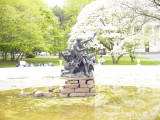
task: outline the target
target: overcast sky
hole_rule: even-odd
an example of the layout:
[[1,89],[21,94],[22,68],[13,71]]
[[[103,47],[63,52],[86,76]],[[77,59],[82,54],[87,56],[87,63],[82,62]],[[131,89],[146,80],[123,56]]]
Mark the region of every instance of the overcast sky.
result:
[[64,2],[64,0],[45,0],[43,1],[47,2],[50,7],[54,7],[56,5],[60,7],[62,7],[62,6]]

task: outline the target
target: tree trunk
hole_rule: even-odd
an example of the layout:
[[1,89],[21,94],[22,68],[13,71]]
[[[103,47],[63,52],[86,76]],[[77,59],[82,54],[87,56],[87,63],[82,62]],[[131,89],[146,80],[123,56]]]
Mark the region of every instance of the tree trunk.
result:
[[131,63],[134,63],[134,56],[130,55],[131,61]]
[[62,57],[62,53],[60,51],[59,56],[60,60]]
[[117,64],[114,56],[112,54],[112,58],[113,64]]
[[56,49],[54,49],[54,56],[56,56]]
[[18,58],[17,56],[16,61],[18,61],[21,55],[21,52],[19,56],[18,54]]
[[15,52],[11,53],[11,61],[14,61],[15,57],[14,53]]
[[6,60],[7,60],[8,55],[7,55],[6,51],[3,55],[3,59]]
[[122,53],[117,59],[116,63],[117,65],[120,59],[123,55]]
[[149,42],[145,44],[145,48],[146,46],[145,51],[145,52],[149,52]]
[[23,52],[20,59],[21,60],[22,60],[24,55]]
[[96,52],[95,51],[95,48],[92,48],[92,53]]
[[113,56],[112,54],[112,58],[113,64],[118,64],[118,63],[120,59],[123,55],[122,53],[117,59],[116,61],[114,54]]

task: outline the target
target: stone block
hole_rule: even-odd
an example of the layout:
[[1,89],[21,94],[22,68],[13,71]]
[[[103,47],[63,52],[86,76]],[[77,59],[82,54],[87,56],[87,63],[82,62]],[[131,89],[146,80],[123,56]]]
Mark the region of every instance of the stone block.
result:
[[42,97],[43,96],[43,92],[39,91],[37,91],[33,93],[34,97]]
[[66,87],[62,86],[58,89],[64,89]]
[[21,95],[25,96],[29,96],[33,94],[31,93],[26,92]]
[[70,80],[69,83],[72,84],[78,84],[78,80]]
[[75,88],[75,93],[89,93],[89,88],[77,88],[76,90]]
[[80,84],[80,88],[87,88],[87,84]]
[[70,95],[68,96],[73,97],[84,97],[85,95],[85,93],[70,93]]
[[95,93],[85,93],[86,96],[95,96]]
[[50,92],[54,92],[52,91],[56,89],[52,87],[49,87],[48,90]]
[[65,81],[65,84],[69,84],[69,81]]
[[68,94],[65,94],[59,93],[59,95],[62,99],[63,98],[69,97]]
[[66,80],[68,81],[65,81],[65,84],[70,84],[70,80]]
[[94,88],[95,86],[94,82],[93,84],[88,84],[87,87],[90,88]]
[[53,89],[53,93],[60,93],[58,91],[54,90]]
[[79,80],[79,84],[86,84],[86,80]]
[[65,84],[65,88],[78,88],[79,86],[79,84]]
[[59,89],[59,93],[61,93],[61,90],[63,89]]
[[64,86],[63,86],[59,88],[59,93],[61,93],[61,90],[64,89]]
[[43,92],[43,96],[49,98],[54,97],[54,95],[49,93],[50,92]]
[[90,88],[90,93],[95,93],[95,88]]
[[93,84],[94,82],[94,80],[89,80],[88,79],[87,84]]
[[61,93],[65,94],[70,93],[74,93],[74,89],[68,88],[63,88],[65,89],[61,89]]

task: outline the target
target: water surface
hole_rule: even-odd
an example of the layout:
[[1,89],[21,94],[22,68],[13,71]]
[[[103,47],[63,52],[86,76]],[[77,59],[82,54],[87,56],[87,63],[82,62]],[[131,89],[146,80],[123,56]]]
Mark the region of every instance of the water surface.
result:
[[[55,97],[51,98],[36,98],[32,96],[24,96],[20,95],[20,90],[18,89],[16,90],[0,91],[0,120],[83,120],[130,120],[128,119],[135,120],[160,120],[160,89],[156,88],[155,89],[149,88],[145,88],[117,86],[104,86],[96,86],[96,96],[92,97],[87,97],[65,98],[59,98],[59,94],[55,94]],[[41,88],[35,88],[42,91],[47,91],[48,88],[45,87]],[[24,92],[33,92],[34,89],[24,89]],[[55,86],[56,90],[58,90],[59,86]]]

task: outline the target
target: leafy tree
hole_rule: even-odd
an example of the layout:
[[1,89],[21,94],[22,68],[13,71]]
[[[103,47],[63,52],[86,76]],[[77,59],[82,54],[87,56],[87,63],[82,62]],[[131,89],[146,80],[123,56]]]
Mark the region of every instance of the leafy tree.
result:
[[83,8],[88,4],[89,4],[93,1],[96,1],[94,0],[65,0],[65,4],[62,9],[65,11],[65,15],[66,13],[68,17],[69,15],[69,19],[66,23],[65,21],[65,26],[66,30],[65,35],[66,38],[69,38],[68,33],[72,32],[71,31],[71,27],[73,27],[77,21],[77,19],[78,15]]
[[65,12],[63,9],[57,6],[55,6],[54,8],[53,6],[53,10],[52,8],[53,12],[58,19],[60,23],[60,28],[64,30],[65,30],[65,24],[70,18]]
[[52,9],[53,11],[53,12],[58,19],[60,23],[59,26],[60,24],[59,29],[59,34],[55,35],[58,36],[55,40],[54,43],[54,53],[56,56],[56,53],[61,53],[61,51],[65,50],[66,46],[67,39],[65,38],[64,37],[65,31],[66,29],[65,24],[69,19],[68,15],[66,13],[65,15],[64,9],[63,11],[60,7],[56,6]]
[[[27,0],[29,1],[21,0],[17,0],[13,1],[7,0],[1,0],[0,3],[0,50],[6,53],[11,53],[11,60],[15,60],[15,54],[17,54],[18,55],[17,60],[25,54],[35,54],[36,51],[48,51],[51,46],[51,37],[49,33],[50,29],[51,31],[50,25],[55,27],[55,28],[59,25],[57,18],[55,18],[53,14],[47,10],[47,7],[43,1],[39,0]],[[7,47],[8,49],[3,49]]]
[[69,33],[71,32],[71,27],[78,21],[76,20],[79,13],[85,5],[90,3],[91,1],[95,1],[93,0],[66,0],[64,5],[63,8],[60,8],[56,6],[53,9],[53,13],[54,11],[55,17],[56,15],[60,23],[60,32],[58,36],[60,36],[56,39],[55,40],[54,47],[54,51],[56,51],[55,54],[58,52],[60,53],[61,51],[65,50],[67,46],[67,42],[69,37]]
[[[53,10],[43,10],[43,14],[45,19],[45,24],[46,24],[44,28],[47,28],[46,30],[45,37],[47,43],[49,43],[48,46],[49,44],[48,49],[49,47],[49,52],[52,54],[58,50],[56,49],[60,47],[59,45],[58,47],[57,41],[63,36],[60,34],[61,32],[59,24],[60,26],[60,22],[59,22],[57,17],[56,17],[52,11]],[[48,28],[47,27],[48,25]]]

